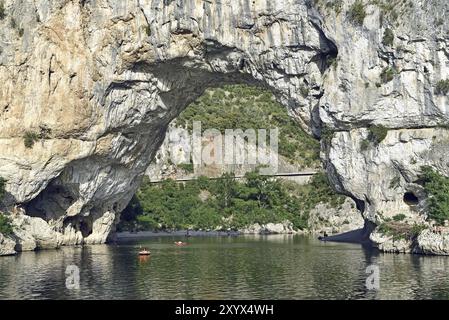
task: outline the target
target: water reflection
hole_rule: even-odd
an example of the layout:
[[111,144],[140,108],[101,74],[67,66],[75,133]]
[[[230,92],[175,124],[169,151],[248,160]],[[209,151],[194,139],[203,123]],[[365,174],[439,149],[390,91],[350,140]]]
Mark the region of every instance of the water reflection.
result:
[[[167,237],[157,237],[144,240],[132,240],[114,245],[77,248],[70,247],[59,250],[25,253],[15,257],[1,257],[0,262],[0,298],[5,299],[226,299],[447,299],[449,290],[448,257],[430,257],[384,254],[352,244],[322,243],[312,238],[282,235],[278,236],[215,237],[189,238],[189,246],[176,247],[172,242],[183,238]],[[376,264],[380,269],[380,291],[370,291],[365,288],[366,266]],[[70,290],[65,288],[65,268],[73,264],[80,268],[81,285],[79,290]],[[152,256],[138,256],[139,246],[151,248]]]

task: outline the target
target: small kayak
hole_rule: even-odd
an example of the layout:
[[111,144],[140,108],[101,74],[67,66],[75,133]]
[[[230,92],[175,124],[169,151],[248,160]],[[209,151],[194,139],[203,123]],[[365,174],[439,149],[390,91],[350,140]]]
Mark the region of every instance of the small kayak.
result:
[[185,242],[177,241],[179,242],[175,242],[173,243],[177,246],[184,246],[188,244]]
[[139,256],[148,256],[152,253],[150,251],[144,250],[139,252]]

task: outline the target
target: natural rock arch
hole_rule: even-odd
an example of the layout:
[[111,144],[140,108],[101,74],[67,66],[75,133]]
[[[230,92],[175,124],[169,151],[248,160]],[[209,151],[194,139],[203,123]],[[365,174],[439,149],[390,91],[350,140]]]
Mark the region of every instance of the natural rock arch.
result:
[[[113,219],[126,205],[139,183],[140,178],[163,140],[167,125],[191,102],[201,95],[207,87],[227,83],[243,82],[268,87],[309,132],[319,129],[312,119],[312,114],[322,93],[322,76],[328,66],[327,60],[337,55],[335,46],[318,27],[305,2],[292,0],[280,6],[267,0],[258,3],[226,1],[216,3],[187,1],[178,7],[176,0],[170,3],[156,1],[117,3],[115,7],[104,8],[101,1],[66,3],[59,9],[48,7],[48,11],[38,10],[42,23],[37,23],[24,33],[32,42],[26,53],[29,62],[38,60],[42,64],[34,71],[20,70],[34,80],[44,71],[46,82],[32,96],[37,99],[39,94],[49,96],[48,100],[38,103],[39,113],[55,113],[55,119],[70,125],[66,127],[59,126],[42,116],[34,121],[28,118],[27,111],[22,111],[27,129],[38,133],[43,124],[51,129],[51,133],[35,144],[31,150],[19,150],[29,162],[34,160],[34,152],[40,155],[46,150],[49,154],[36,162],[39,166],[25,171],[34,177],[24,184],[13,184],[11,190],[16,202],[23,204],[29,216],[44,218],[59,232],[63,243],[78,242],[81,237],[73,237],[73,232],[80,232],[87,243],[104,242],[113,225]],[[53,100],[61,93],[65,99],[58,99],[65,107],[55,111]],[[87,217],[94,223],[85,223],[80,231],[83,218],[74,217]],[[87,119],[79,117],[83,111],[88,112]],[[93,34],[86,31],[95,26]],[[72,150],[67,150],[67,144],[72,144]],[[309,93],[304,96],[303,86]],[[9,181],[18,180],[10,175]],[[49,68],[42,70],[47,63]]]

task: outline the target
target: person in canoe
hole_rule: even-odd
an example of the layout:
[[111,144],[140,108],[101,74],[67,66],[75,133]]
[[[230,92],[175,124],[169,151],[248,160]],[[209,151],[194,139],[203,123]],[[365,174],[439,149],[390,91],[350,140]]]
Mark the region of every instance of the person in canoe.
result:
[[177,246],[184,246],[188,244],[185,242],[179,241],[177,241],[173,243]]
[[323,236],[319,236],[318,239],[322,241],[326,241],[326,239],[328,236],[327,232],[324,231]]
[[142,250],[141,246],[140,248],[139,255],[142,256],[147,256],[151,254],[151,252],[146,248],[145,248]]

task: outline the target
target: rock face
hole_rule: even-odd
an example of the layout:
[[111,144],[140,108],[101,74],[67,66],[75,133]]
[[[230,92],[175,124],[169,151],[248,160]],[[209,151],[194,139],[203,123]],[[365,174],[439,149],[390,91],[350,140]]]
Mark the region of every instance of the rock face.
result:
[[442,234],[433,232],[429,229],[426,229],[413,239],[395,239],[391,236],[387,236],[378,232],[374,232],[370,235],[370,239],[376,244],[379,249],[385,252],[396,253],[414,253],[432,255],[449,255],[449,234],[448,230]]
[[0,256],[12,255],[16,254],[15,247],[16,243],[13,239],[6,237],[2,234],[0,232]]
[[[329,175],[338,190],[354,198],[367,219],[377,222],[379,211],[388,216],[411,208],[403,201],[405,192],[411,192],[421,201],[420,187],[415,183],[417,168],[424,164],[431,165],[444,174],[449,175],[445,154],[449,143],[447,130],[438,127],[447,124],[449,119],[447,96],[434,94],[437,81],[449,77],[449,44],[446,0],[421,1],[405,8],[395,22],[373,4],[365,5],[367,15],[361,27],[351,22],[346,13],[354,1],[344,1],[340,13],[323,7],[319,12],[311,0],[210,1],[186,0],[163,1],[157,0],[124,1],[116,0],[26,0],[22,1],[4,0],[5,13],[0,22],[0,156],[0,176],[8,180],[4,205],[8,208],[18,205],[38,224],[48,224],[43,237],[32,231],[24,231],[40,246],[104,242],[139,184],[140,180],[163,140],[168,124],[209,86],[237,82],[261,85],[272,89],[278,99],[310,134],[321,135],[325,126],[331,134],[322,143],[322,155]],[[384,125],[390,129],[384,141],[363,151],[361,146],[370,124]],[[379,76],[388,65],[396,69],[393,80],[382,84]],[[387,26],[395,33],[393,46],[382,45],[382,35]],[[396,176],[399,180],[397,188],[386,188]]]
[[321,203],[311,210],[308,221],[309,227],[309,231],[315,233],[327,233],[328,235],[348,232],[354,230],[360,229],[364,227],[364,220],[359,210],[356,209],[356,205],[352,199],[348,198],[341,207],[335,208],[329,207],[329,205]]
[[261,225],[257,223],[239,231],[239,233],[244,234],[258,234],[262,235],[267,234],[293,234],[297,233],[294,228],[292,223],[288,221],[286,221],[282,223],[269,223],[262,225]]

